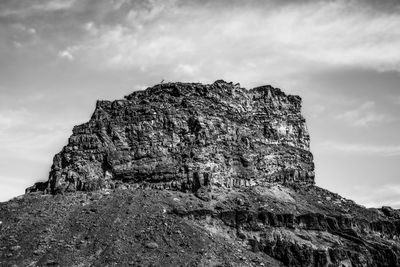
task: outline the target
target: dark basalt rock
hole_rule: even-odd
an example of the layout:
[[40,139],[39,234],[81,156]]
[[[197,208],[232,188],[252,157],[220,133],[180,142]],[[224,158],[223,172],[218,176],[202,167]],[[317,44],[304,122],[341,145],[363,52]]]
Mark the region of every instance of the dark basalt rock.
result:
[[[400,246],[399,242],[400,228],[399,220],[389,220],[377,210],[364,208],[344,199],[338,205],[338,196],[314,186],[295,190],[289,187],[280,187],[272,184],[267,190],[268,194],[256,194],[254,190],[248,189],[244,191],[228,194],[228,200],[224,195],[225,200],[223,205],[219,204],[213,209],[208,210],[200,209],[187,209],[171,210],[175,214],[205,225],[218,226],[237,240],[245,240],[248,244],[251,251],[265,254],[279,260],[287,266],[399,266]],[[285,206],[285,200],[280,196],[283,191],[293,197],[290,208]],[[245,202],[251,205],[239,205],[234,199],[240,194],[241,199],[247,198]],[[319,204],[321,196],[331,198],[336,202]],[[274,191],[281,193],[269,194]]]
[[310,138],[300,111],[301,97],[288,95],[268,85],[247,90],[236,84],[217,81],[210,85],[187,83],[166,83],[132,93],[122,100],[97,102],[95,110],[89,122],[75,126],[66,146],[55,156],[48,181],[38,183],[27,189],[25,196],[0,204],[0,266],[37,266],[50,265],[73,266],[320,266],[400,266],[400,211],[387,207],[367,209],[349,200],[314,185],[314,163],[309,147]]
[[[247,187],[271,182],[284,183],[314,184],[314,170],[313,157],[309,150],[309,135],[306,128],[305,121],[300,112],[301,100],[298,96],[287,95],[279,89],[267,85],[247,90],[231,83],[217,81],[210,85],[179,83],[160,84],[142,91],[137,91],[127,96],[124,100],[108,101],[98,101],[94,112],[89,122],[74,127],[72,135],[63,150],[55,156],[48,183],[47,191],[57,193],[68,191],[88,191],[106,188],[113,188],[122,183],[127,185],[136,184],[153,187],[195,192],[204,187]],[[43,190],[43,184],[34,186],[26,191]]]

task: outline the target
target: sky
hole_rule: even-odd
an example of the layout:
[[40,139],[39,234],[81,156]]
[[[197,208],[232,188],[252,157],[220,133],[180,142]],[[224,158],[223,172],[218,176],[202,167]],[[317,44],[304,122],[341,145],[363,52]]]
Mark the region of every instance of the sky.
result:
[[208,83],[221,79],[238,83],[247,88],[270,84],[283,90],[287,93],[300,95],[303,100],[303,111],[311,136],[311,149],[315,157],[317,185],[338,193],[368,207],[390,206],[400,208],[400,29],[400,3],[396,0],[307,0],[303,1],[287,0],[197,0],[0,0],[0,202],[25,193],[24,189],[35,182],[47,180],[53,156],[66,144],[74,126],[89,120],[97,99],[120,99],[132,92],[165,81],[197,82]]

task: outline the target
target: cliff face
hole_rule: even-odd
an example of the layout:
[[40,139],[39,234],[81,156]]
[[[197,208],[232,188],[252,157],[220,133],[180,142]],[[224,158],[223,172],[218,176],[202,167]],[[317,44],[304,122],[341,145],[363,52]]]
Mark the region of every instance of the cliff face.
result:
[[75,127],[67,145],[55,157],[48,181],[36,184],[27,189],[28,194],[0,205],[0,266],[128,266],[325,266],[400,266],[400,211],[389,208],[369,209],[314,185],[314,168],[305,121],[300,112],[301,101],[299,97],[284,94],[281,90],[267,86],[247,90],[231,83],[218,81],[210,85],[177,83],[162,84],[130,94],[123,100],[97,102],[96,108],[89,122]]
[[312,155],[309,150],[309,138],[304,119],[300,113],[301,103],[300,97],[287,95],[279,89],[267,86],[247,90],[231,83],[217,81],[211,85],[176,83],[161,84],[145,90],[132,93],[123,100],[109,101],[98,101],[94,112],[89,122],[75,127],[67,145],[55,156],[48,183],[38,185],[28,190],[34,190],[38,187],[44,187],[53,193],[68,191],[85,191],[122,186],[135,186],[172,189],[183,191],[200,192],[215,187],[227,188],[260,185],[271,182],[283,183],[314,184],[314,168]]

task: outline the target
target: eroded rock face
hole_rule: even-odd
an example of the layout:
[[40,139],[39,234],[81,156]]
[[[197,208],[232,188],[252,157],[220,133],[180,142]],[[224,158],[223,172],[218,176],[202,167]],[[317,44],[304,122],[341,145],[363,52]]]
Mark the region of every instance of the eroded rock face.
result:
[[[314,185],[314,168],[312,155],[309,150],[309,138],[304,119],[300,113],[301,101],[300,97],[287,95],[278,89],[267,86],[247,90],[231,83],[218,81],[210,85],[177,83],[161,84],[145,90],[132,93],[123,100],[97,102],[96,108],[89,122],[75,127],[67,145],[55,157],[48,181],[34,184],[27,192],[45,191],[56,195],[29,194],[0,205],[0,254],[0,264],[24,266],[61,264],[66,266],[80,265],[187,266],[310,266],[400,266],[400,211],[385,206],[380,209],[367,209],[349,200]],[[56,194],[71,190],[72,194]]]
[[[212,187],[245,187],[274,182],[285,183],[314,184],[314,167],[312,154],[309,150],[309,135],[301,112],[301,97],[284,94],[280,89],[267,86],[247,90],[231,83],[217,81],[210,85],[182,83],[174,83],[160,84],[142,91],[137,91],[127,96],[124,100],[108,101],[98,101],[94,112],[89,122],[75,127],[67,145],[55,156],[46,189],[53,193],[68,191],[87,191],[118,186],[146,186],[196,192]],[[41,184],[30,188],[27,192],[37,190]]]

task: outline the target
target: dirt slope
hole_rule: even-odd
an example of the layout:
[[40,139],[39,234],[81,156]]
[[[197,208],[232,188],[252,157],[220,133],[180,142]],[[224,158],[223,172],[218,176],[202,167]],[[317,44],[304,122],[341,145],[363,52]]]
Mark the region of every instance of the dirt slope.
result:
[[214,189],[209,199],[204,200],[191,193],[149,189],[102,190],[88,193],[77,192],[60,195],[29,194],[0,204],[0,266],[147,266],[263,266],[341,266],[399,266],[400,247],[398,238],[400,226],[399,212],[390,208],[378,209],[367,209],[326,190],[313,186],[297,187],[272,184],[267,186],[233,190]]
[[171,211],[180,205],[202,205],[194,196],[175,192],[144,190],[122,190],[114,192],[101,191],[88,194],[80,193],[64,195],[30,195],[0,204],[0,266],[7,266],[263,266],[281,266],[279,262],[265,255],[251,252],[245,245],[239,244],[218,234],[213,234],[191,221],[177,215]]

